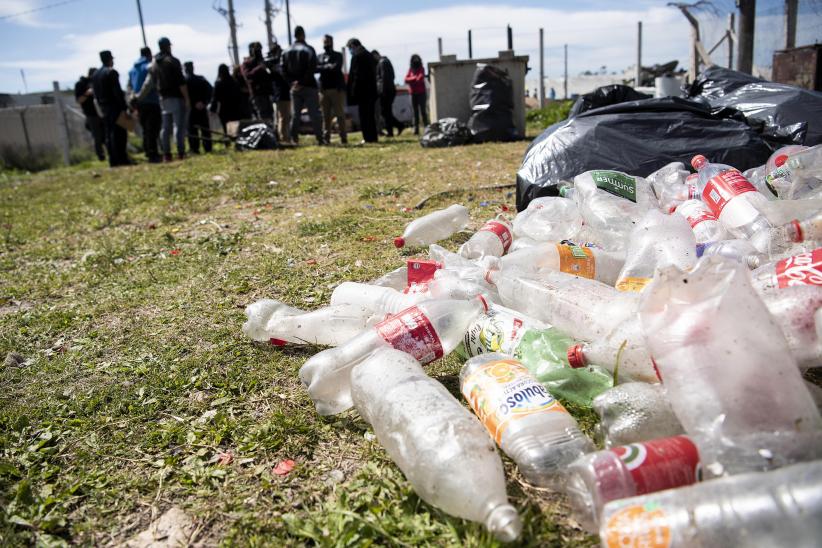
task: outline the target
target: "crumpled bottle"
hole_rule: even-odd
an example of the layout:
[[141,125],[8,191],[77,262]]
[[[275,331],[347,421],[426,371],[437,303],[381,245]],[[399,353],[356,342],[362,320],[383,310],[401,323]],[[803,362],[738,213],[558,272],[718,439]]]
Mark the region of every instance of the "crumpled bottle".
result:
[[261,342],[269,342],[278,346],[288,343],[301,344],[314,344],[336,346],[344,343],[356,336],[370,325],[376,322],[372,311],[366,307],[354,304],[341,304],[324,307],[311,311],[306,311],[294,308],[272,299],[265,299],[249,305],[246,309],[247,320],[242,327],[244,333],[253,340]]
[[495,257],[499,257],[503,255],[507,252],[513,241],[512,228],[510,224],[501,214],[494,219],[488,221],[461,246],[459,250],[459,254],[469,259],[478,259],[486,256]]
[[468,209],[461,205],[455,204],[445,209],[432,212],[416,219],[407,225],[401,237],[395,238],[394,243],[396,247],[428,245],[447,238],[466,227],[470,219]]
[[583,222],[576,203],[572,200],[560,197],[540,197],[529,202],[528,207],[514,218],[513,229],[516,239],[527,238],[544,242],[558,242],[564,240],[574,239],[582,226]]
[[593,402],[593,408],[600,417],[598,432],[603,438],[606,448],[639,442],[651,439],[669,437],[684,433],[682,426],[673,411],[661,384],[653,384],[642,382],[631,382],[617,385],[596,397]]

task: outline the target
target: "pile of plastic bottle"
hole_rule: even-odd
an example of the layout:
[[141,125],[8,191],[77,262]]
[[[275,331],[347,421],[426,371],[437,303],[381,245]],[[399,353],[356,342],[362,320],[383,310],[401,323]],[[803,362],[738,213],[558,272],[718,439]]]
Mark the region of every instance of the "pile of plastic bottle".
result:
[[[511,220],[502,213],[485,223],[455,254],[435,244],[469,225],[469,210],[458,204],[411,221],[395,246],[429,246],[429,259],[414,260],[370,283],[344,282],[335,288],[329,306],[306,312],[269,299],[249,305],[244,331],[251,339],[279,344],[306,343],[329,345],[302,365],[299,375],[321,416],[356,409],[422,499],[450,514],[482,523],[501,541],[516,540],[522,528],[517,510],[507,499],[504,469],[497,447],[511,459],[526,482],[565,493],[575,518],[586,530],[599,533],[603,546],[818,546],[822,539],[822,426],[820,389],[802,378],[807,369],[822,365],[822,145],[780,149],[764,166],[744,173],[695,155],[691,170],[674,162],[644,178],[610,170],[588,171],[563,184],[559,196],[537,198]],[[455,351],[466,359],[459,374],[462,403],[425,372],[424,366]],[[591,408],[599,415],[599,450],[560,401]]]

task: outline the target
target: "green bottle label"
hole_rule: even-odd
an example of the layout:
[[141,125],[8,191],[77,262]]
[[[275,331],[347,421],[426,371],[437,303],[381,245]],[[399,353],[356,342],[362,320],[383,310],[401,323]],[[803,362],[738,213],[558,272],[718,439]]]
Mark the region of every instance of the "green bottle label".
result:
[[632,177],[616,171],[601,171],[597,170],[591,172],[593,180],[598,188],[614,195],[622,197],[636,203],[636,180]]

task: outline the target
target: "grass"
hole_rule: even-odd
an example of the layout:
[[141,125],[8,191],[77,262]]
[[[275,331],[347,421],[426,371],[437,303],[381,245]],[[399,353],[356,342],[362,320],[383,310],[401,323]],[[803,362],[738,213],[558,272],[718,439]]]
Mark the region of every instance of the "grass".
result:
[[566,119],[575,101],[570,100],[556,100],[548,103],[544,108],[530,110],[526,112],[526,123],[529,133],[540,132],[549,126],[555,123]]
[[[345,280],[370,280],[423,250],[396,250],[390,242],[417,213],[402,209],[437,191],[466,189],[451,196],[429,200],[427,212],[458,200],[471,208],[474,229],[515,198],[509,190],[473,191],[473,187],[511,182],[527,142],[426,150],[406,136],[393,142],[351,148],[307,146],[280,152],[219,152],[168,165],[140,165],[112,170],[98,163],[31,174],[0,173],[0,357],[9,356],[0,369],[0,545],[119,544],[146,528],[154,516],[176,505],[197,519],[197,543],[253,546],[406,544],[492,546],[496,544],[479,525],[450,517],[420,501],[354,411],[330,419],[318,416],[296,375],[300,365],[319,348],[255,345],[241,335],[245,305],[268,296],[308,309],[326,303],[334,286]],[[525,519],[524,545],[591,545],[595,540],[576,528],[561,497],[526,485],[510,461],[505,460],[510,497]],[[460,361],[454,354],[428,369],[455,394]],[[272,473],[274,465],[292,458],[297,467],[285,477]],[[576,409],[586,429],[592,426],[591,413]],[[445,243],[453,249],[464,234]]]

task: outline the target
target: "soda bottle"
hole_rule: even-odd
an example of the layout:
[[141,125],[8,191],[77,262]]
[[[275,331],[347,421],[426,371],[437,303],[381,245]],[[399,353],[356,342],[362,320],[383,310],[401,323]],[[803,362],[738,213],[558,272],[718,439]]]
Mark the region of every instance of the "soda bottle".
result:
[[500,269],[519,268],[530,272],[538,277],[538,273],[543,270],[559,271],[586,278],[598,280],[613,286],[625,260],[620,254],[590,247],[584,247],[573,244],[553,243],[541,243],[533,247],[513,252],[501,258],[498,264]]
[[696,548],[740,546],[753,547],[818,547],[822,531],[822,461],[796,465],[764,473],[752,473],[718,479],[685,487],[610,502],[604,506],[600,522],[600,539],[602,548],[620,548],[628,546],[663,546],[673,548]]
[[390,347],[407,352],[424,365],[452,352],[461,341],[466,328],[479,314],[488,309],[484,298],[479,297],[470,301],[444,300],[434,300],[422,302],[391,316],[336,348],[328,349],[316,354],[301,367],[299,374],[320,415],[330,415],[340,413],[351,407],[350,382],[350,372],[352,367],[363,360],[377,348]]
[[428,283],[414,285],[402,292],[388,287],[383,287],[355,282],[344,282],[334,289],[330,301],[332,305],[348,304],[358,306],[375,313],[395,313],[423,301],[435,299],[449,299],[466,300],[485,294],[484,288],[465,280],[456,277],[444,276],[435,279]]
[[785,336],[791,353],[801,368],[822,367],[822,286],[816,285],[797,285],[761,295],[766,306]]
[[461,393],[499,446],[517,465],[520,471],[527,480],[539,486],[557,486],[561,484],[559,474],[566,465],[593,448],[592,442],[579,431],[576,421],[565,409],[530,373],[527,368],[518,361],[499,353],[488,353],[469,359],[460,371],[460,381]]
[[515,236],[514,240],[511,245],[509,249],[509,254],[519,250],[529,248],[543,243],[542,241],[533,239],[529,237],[523,236]]
[[587,342],[574,344],[567,349],[568,362],[572,368],[582,368],[593,364],[597,364],[618,375],[619,379],[646,382],[659,382],[659,376],[646,346],[645,337],[638,319],[635,315],[622,321],[603,337],[595,338]]
[[817,248],[812,251],[785,258],[778,261],[766,264],[751,272],[751,276],[754,287],[762,294],[777,291],[790,286],[807,285],[822,285],[822,248]]
[[767,251],[770,254],[782,252],[788,249],[793,245],[805,242],[818,242],[822,241],[822,213],[818,213],[813,216],[801,221],[799,219],[795,219],[781,226],[773,228],[770,232],[769,243]]
[[715,216],[707,206],[699,200],[691,199],[683,202],[675,208],[674,213],[682,216],[687,220],[693,231],[696,239],[697,246],[720,241],[727,238],[726,232]]
[[568,466],[566,492],[576,520],[589,532],[597,532],[602,508],[611,501],[689,485],[697,482],[699,462],[699,451],[691,439],[685,435],[650,440],[617,447],[584,455]]
[[674,436],[684,433],[683,428],[666,397],[664,387],[660,384],[653,384],[642,382],[630,382],[617,385],[596,397],[593,402],[593,408],[600,418],[598,432],[603,437],[606,448],[634,443],[652,439]]
[[528,207],[514,218],[513,227],[515,239],[526,238],[546,242],[557,242],[568,239],[574,239],[577,235],[582,226],[583,222],[576,203],[571,199],[559,197],[540,197],[529,202]]
[[512,228],[510,224],[505,218],[500,216],[487,222],[466,242],[459,248],[459,254],[469,259],[478,259],[485,256],[499,257],[505,254],[508,250],[512,242]]
[[278,346],[288,343],[301,344],[315,344],[333,346],[342,344],[355,337],[367,327],[373,314],[371,310],[364,306],[346,304],[323,307],[313,311],[304,311],[287,306],[277,301],[268,299],[254,303],[246,308],[247,321],[243,325],[243,332],[253,340],[271,343]]
[[767,173],[764,178],[765,183],[771,191],[778,195],[782,199],[792,200],[800,198],[818,197],[820,168],[822,168],[822,147],[816,146],[810,148],[793,145],[778,150],[771,155],[766,166]]
[[499,541],[510,542],[519,536],[521,525],[517,511],[508,503],[504,473],[501,460],[481,423],[447,391],[442,384],[429,377],[412,355],[390,348],[379,348],[351,370],[351,393],[354,404],[361,415],[373,428],[377,439],[423,500],[451,515],[482,523]]
[[427,245],[447,238],[466,227],[470,219],[468,209],[461,205],[455,204],[445,209],[436,211],[416,219],[407,225],[402,236],[394,239],[395,246],[400,248],[406,245],[414,246]]

